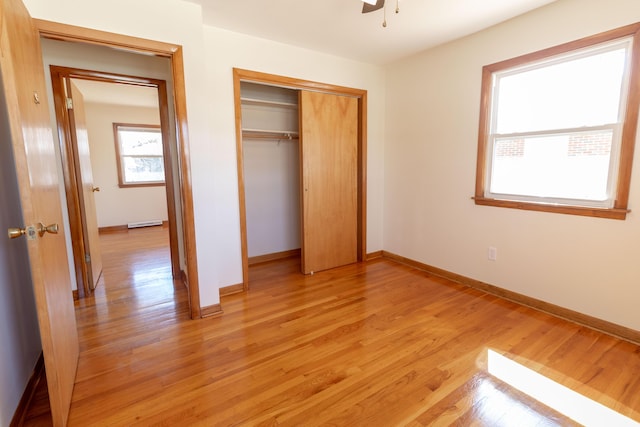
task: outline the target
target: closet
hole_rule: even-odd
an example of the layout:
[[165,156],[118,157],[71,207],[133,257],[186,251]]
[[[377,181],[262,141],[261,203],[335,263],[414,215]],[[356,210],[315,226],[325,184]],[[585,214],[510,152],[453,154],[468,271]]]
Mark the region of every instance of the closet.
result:
[[249,261],[280,258],[299,253],[301,247],[300,228],[300,184],[298,114],[298,93],[294,90],[246,82],[241,82],[242,123],[242,144],[244,173],[247,243]]
[[234,69],[234,84],[236,99],[236,129],[238,137],[238,160],[243,256],[244,289],[248,289],[248,261],[275,259],[300,253],[302,273],[308,274],[364,260],[365,237],[365,123],[366,91],[341,87],[242,70]]

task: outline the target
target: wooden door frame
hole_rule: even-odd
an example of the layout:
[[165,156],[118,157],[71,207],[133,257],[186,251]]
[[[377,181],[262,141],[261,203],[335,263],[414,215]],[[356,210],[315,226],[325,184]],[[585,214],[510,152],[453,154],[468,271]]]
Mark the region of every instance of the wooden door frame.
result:
[[249,287],[249,269],[246,210],[244,176],[244,168],[242,135],[241,82],[258,83],[290,89],[313,91],[358,98],[358,147],[357,164],[358,168],[357,183],[357,209],[358,213],[357,238],[357,258],[358,262],[366,260],[366,172],[367,161],[367,90],[358,89],[282,76],[243,69],[233,68],[233,77],[235,109],[236,143],[238,179],[242,264],[243,275],[242,290],[247,291]]
[[179,278],[181,274],[179,255],[175,200],[173,163],[171,159],[167,83],[163,80],[141,77],[52,65],[50,69],[57,126],[59,136],[66,194],[72,241],[79,243],[73,246],[78,293],[79,297],[86,297],[93,293],[89,279],[90,267],[82,260],[87,238],[85,206],[83,202],[77,141],[72,130],[71,121],[74,117],[75,111],[67,108],[65,98],[69,96],[65,91],[64,79],[73,79],[88,80],[114,84],[116,83],[156,88],[158,92],[158,106],[163,146],[163,153],[165,173],[165,188],[167,204],[172,272],[174,278]]
[[[181,272],[182,277],[189,294],[190,315],[192,319],[201,318],[197,260],[191,173],[189,148],[183,54],[182,46],[75,26],[43,20],[33,19],[41,37],[57,40],[116,48],[134,53],[153,55],[169,58],[172,72],[175,117],[176,138],[178,161],[178,179],[182,213],[182,228],[184,240],[184,251],[186,270]],[[168,205],[173,204],[175,200],[168,201]]]

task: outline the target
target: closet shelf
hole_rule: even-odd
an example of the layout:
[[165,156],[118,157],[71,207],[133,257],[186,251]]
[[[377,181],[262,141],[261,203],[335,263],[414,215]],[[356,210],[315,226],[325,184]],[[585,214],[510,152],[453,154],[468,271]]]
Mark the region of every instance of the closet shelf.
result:
[[296,140],[300,137],[297,131],[274,131],[268,130],[246,129],[242,129],[242,135],[243,139],[255,139],[278,140]]
[[297,103],[278,101],[269,100],[253,98],[248,98],[242,97],[240,102],[244,105],[255,105],[272,106],[288,108],[293,109],[297,109],[298,105]]

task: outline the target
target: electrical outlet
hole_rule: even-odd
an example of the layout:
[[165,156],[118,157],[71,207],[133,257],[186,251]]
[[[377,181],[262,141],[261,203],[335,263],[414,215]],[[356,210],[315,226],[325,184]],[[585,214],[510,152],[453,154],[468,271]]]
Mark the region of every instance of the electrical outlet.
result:
[[496,261],[497,259],[497,248],[492,246],[490,246],[487,253],[488,255],[488,260],[492,261]]

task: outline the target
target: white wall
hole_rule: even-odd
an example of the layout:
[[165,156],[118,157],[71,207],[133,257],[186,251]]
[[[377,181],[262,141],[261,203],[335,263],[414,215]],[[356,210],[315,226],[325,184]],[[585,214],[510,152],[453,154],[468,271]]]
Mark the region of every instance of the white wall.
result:
[[[634,211],[623,221],[478,206],[470,198],[474,195],[481,73],[481,66],[639,21],[640,8],[637,0],[560,0],[555,3],[476,34],[390,65],[387,71],[387,104],[385,154],[384,249],[389,251],[434,266],[621,325],[639,330],[640,270],[637,266],[640,255],[640,216]],[[640,209],[640,150],[637,146],[631,187],[630,208]],[[487,261],[488,246],[498,247],[497,262]]]
[[299,147],[298,140],[245,140],[243,144],[244,164],[245,173],[244,177],[245,189],[248,257],[251,257],[281,252],[300,248],[300,190]]
[[[41,345],[29,264],[26,239],[8,240],[5,233],[0,239],[0,344],[0,426],[9,426],[41,351]],[[4,232],[10,227],[18,227],[23,225],[20,209],[16,209],[20,204],[16,174],[4,96],[0,92],[0,230]]]
[[211,27],[205,26],[204,31],[207,67],[207,80],[210,97],[209,116],[213,125],[212,149],[217,154],[211,166],[215,173],[212,188],[212,196],[216,203],[216,218],[219,222],[215,239],[225,244],[218,245],[212,254],[218,266],[220,283],[225,284],[240,283],[242,279],[241,268],[237,180],[232,67],[368,90],[367,191],[367,252],[382,250],[383,156],[383,147],[385,103],[384,72],[381,67],[361,63]]
[[86,102],[85,107],[94,185],[101,188],[99,192],[94,193],[99,227],[117,226],[139,221],[156,220],[167,221],[167,208],[166,191],[165,186],[120,188],[118,184],[117,163],[113,127],[113,123],[160,125],[159,108],[137,107],[121,105],[100,104],[91,102]]

